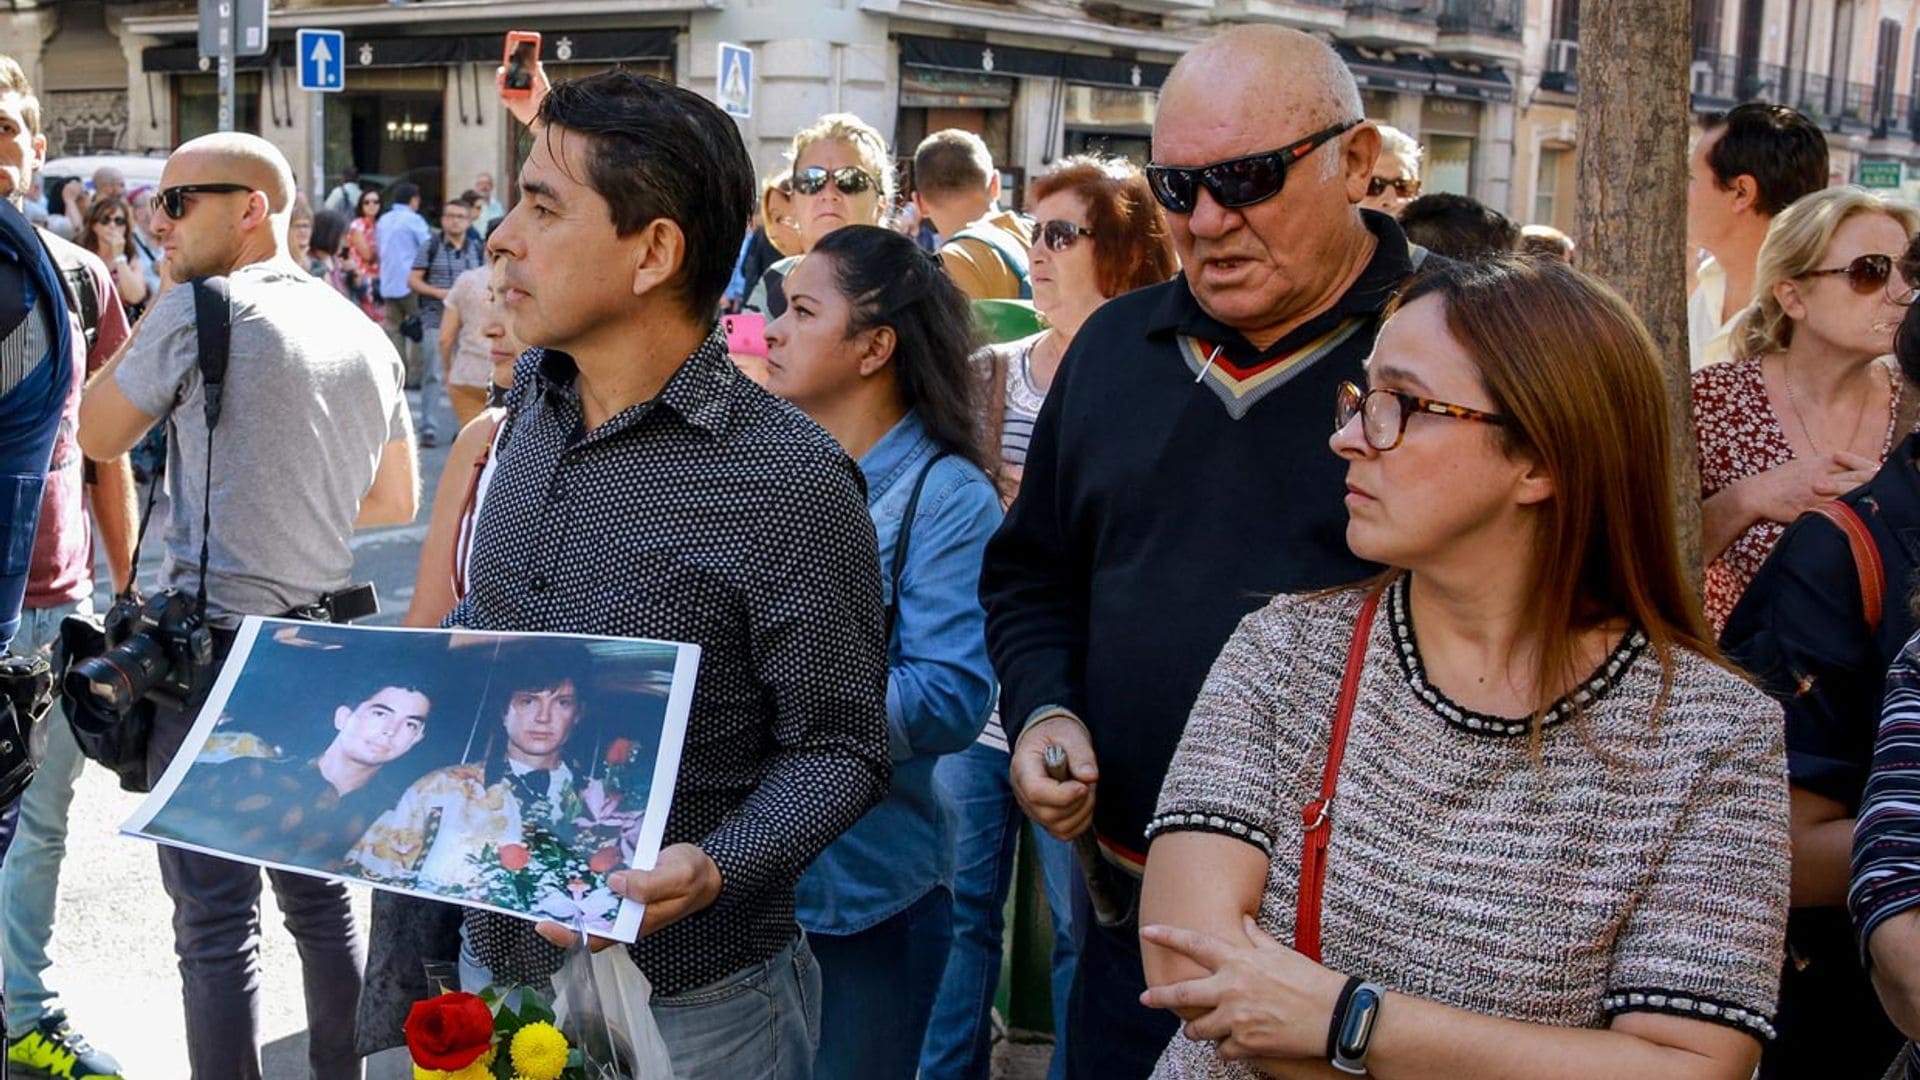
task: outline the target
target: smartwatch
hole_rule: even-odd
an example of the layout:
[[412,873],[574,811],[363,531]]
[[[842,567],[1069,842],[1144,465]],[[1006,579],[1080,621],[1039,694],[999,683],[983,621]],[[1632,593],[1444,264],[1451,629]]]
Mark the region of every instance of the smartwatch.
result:
[[1378,984],[1351,979],[1335,1010],[1329,1048],[1330,1063],[1336,1070],[1355,1075],[1367,1075],[1365,1060],[1378,1018],[1381,1004],[1386,991]]

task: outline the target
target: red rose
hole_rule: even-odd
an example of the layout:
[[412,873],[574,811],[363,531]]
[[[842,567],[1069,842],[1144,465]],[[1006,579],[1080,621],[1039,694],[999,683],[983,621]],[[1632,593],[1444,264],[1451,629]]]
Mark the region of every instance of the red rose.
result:
[[519,844],[507,844],[499,846],[498,855],[501,865],[508,871],[517,872],[526,868],[530,862],[530,854],[526,846]]
[[634,748],[633,741],[625,737],[615,738],[606,751],[605,762],[610,765],[619,765],[627,763],[632,755]]
[[493,1045],[494,1017],[486,1004],[474,994],[454,992],[417,1002],[411,1008],[403,1029],[410,1054],[415,1064],[425,1068],[451,1071],[464,1068],[482,1056]]
[[620,851],[617,845],[610,845],[597,850],[589,861],[589,869],[598,874],[604,874],[618,866],[620,861]]

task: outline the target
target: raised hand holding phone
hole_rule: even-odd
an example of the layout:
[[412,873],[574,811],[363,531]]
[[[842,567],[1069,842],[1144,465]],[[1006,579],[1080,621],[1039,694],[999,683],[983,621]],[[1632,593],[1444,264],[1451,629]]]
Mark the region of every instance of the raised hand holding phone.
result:
[[511,115],[522,124],[531,127],[537,116],[540,104],[550,89],[551,84],[540,58],[542,37],[538,32],[515,30],[505,36],[502,65],[496,71],[496,85],[499,97]]

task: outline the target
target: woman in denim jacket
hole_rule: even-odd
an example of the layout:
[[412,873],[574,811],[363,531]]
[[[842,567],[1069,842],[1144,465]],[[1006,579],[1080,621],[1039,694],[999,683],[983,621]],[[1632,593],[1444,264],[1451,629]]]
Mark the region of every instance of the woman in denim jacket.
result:
[[994,693],[977,584],[984,548],[1002,515],[978,418],[987,387],[968,363],[974,337],[968,302],[930,257],[903,236],[872,226],[847,226],[824,237],[787,277],[787,310],[767,328],[769,388],[803,409],[856,458],[865,476],[887,600],[890,672],[886,701],[894,772],[889,796],[823,853],[798,883],[798,916],[821,966],[823,993],[817,1075],[882,1080],[913,1078],[927,1021],[951,945],[954,848],[950,815],[932,779],[937,758],[971,746],[989,715]]

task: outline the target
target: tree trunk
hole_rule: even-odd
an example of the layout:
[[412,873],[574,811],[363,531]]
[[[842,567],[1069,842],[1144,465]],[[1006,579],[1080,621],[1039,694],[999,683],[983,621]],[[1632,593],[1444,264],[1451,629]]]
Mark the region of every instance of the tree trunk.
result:
[[1678,540],[1698,587],[1700,511],[1697,453],[1693,436],[1686,317],[1686,198],[1690,103],[1691,28],[1688,5],[1671,0],[1588,0],[1580,10],[1577,174],[1578,218],[1576,242],[1580,266],[1616,288],[1643,318],[1662,357],[1667,381]]

